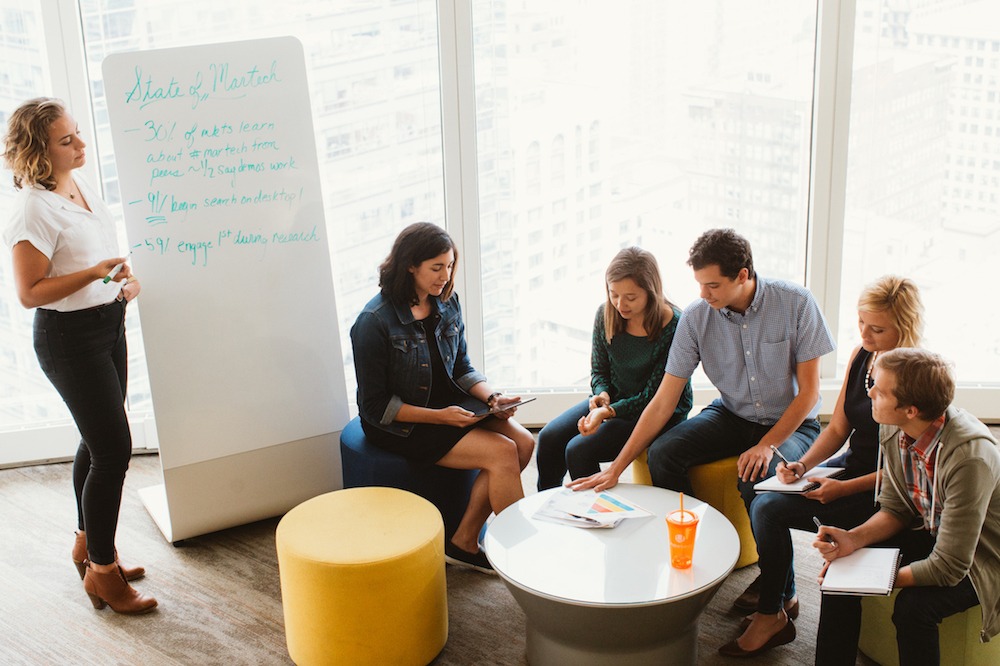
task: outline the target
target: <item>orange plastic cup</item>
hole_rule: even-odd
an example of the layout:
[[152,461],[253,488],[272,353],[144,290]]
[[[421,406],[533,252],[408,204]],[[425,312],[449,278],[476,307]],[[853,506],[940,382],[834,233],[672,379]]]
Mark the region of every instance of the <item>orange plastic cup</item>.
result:
[[671,565],[675,568],[686,569],[692,567],[693,552],[699,519],[697,515],[687,510],[677,510],[670,513],[666,518],[668,529],[670,548]]

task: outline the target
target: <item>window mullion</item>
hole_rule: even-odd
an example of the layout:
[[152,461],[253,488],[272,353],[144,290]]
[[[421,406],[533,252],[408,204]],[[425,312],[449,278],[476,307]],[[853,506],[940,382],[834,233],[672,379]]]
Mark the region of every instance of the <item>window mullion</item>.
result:
[[95,141],[96,133],[86,56],[83,40],[83,30],[79,4],[77,0],[55,0],[39,3],[45,39],[45,47],[50,69],[52,95],[64,101],[80,128],[81,133],[92,147],[91,157],[82,169],[87,179],[103,190]]
[[474,366],[483,370],[485,359],[480,248],[476,103],[474,68],[474,49],[472,33],[472,10],[470,0],[438,0],[443,160],[445,203],[445,217],[448,230],[461,250],[456,286],[461,297],[470,359]]
[[[852,77],[855,4],[852,0],[819,0],[818,11],[813,112],[812,159],[810,174],[809,249],[807,263],[807,284],[816,296],[834,335],[839,330],[847,165]],[[830,354],[821,360],[821,377],[836,378],[836,354]]]

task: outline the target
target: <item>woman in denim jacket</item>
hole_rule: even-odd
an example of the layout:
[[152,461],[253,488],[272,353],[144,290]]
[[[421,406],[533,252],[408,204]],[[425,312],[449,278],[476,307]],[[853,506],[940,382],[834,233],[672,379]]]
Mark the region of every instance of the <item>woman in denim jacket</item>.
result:
[[[396,239],[391,251],[379,270],[381,292],[367,304],[350,330],[357,378],[360,419],[369,443],[416,462],[431,463],[450,468],[482,470],[474,483],[466,512],[446,548],[446,561],[487,571],[491,568],[478,545],[478,534],[492,511],[496,514],[523,497],[520,473],[530,460],[534,443],[532,435],[511,418],[516,410],[502,408],[519,400],[493,391],[468,359],[460,305],[454,292],[453,272],[459,256],[453,240],[442,228],[430,223],[416,223],[405,228]],[[492,413],[479,417],[461,405],[470,403],[470,397],[489,405]]]

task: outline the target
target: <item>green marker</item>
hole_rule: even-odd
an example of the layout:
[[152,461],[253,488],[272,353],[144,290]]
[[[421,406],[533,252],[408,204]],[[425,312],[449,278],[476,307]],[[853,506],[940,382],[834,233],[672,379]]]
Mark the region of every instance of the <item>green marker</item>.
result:
[[106,277],[104,277],[103,282],[105,284],[109,283],[115,276],[120,271],[124,264],[121,263],[116,265]]
[[[120,263],[115,266],[109,273],[108,275],[103,278],[103,283],[106,284],[110,282],[114,278],[124,265],[124,263]],[[127,254],[131,255],[132,253],[131,251]]]

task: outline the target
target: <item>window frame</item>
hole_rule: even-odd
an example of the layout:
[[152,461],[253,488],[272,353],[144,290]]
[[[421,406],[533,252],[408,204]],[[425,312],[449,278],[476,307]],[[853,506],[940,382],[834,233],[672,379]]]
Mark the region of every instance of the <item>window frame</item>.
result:
[[[817,0],[817,23],[810,174],[805,280],[827,317],[831,330],[839,330],[840,277],[843,254],[844,216],[856,3],[852,0]],[[472,0],[438,0],[438,10],[445,215],[451,235],[464,250],[456,276],[457,290],[463,294],[469,355],[474,365],[482,368],[485,356],[482,298],[482,268],[480,259],[479,198]],[[81,10],[76,0],[48,0],[40,3],[45,49],[51,75],[52,95],[64,99],[72,109],[84,136],[96,136],[83,36]],[[35,429],[0,434],[0,466],[25,461],[73,456],[76,444],[61,425]],[[959,384],[955,402],[986,421],[1000,421],[1000,387]],[[519,411],[519,420],[529,425],[541,425],[579,400],[582,392],[536,392],[540,399]],[[834,354],[820,362],[825,413],[835,404],[840,385]],[[152,416],[139,415],[132,424],[137,447],[156,447]],[[705,405],[718,394],[711,386],[695,388],[695,405]],[[86,165],[87,177],[104,189],[97,158]]]

